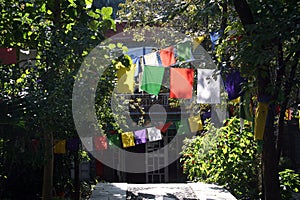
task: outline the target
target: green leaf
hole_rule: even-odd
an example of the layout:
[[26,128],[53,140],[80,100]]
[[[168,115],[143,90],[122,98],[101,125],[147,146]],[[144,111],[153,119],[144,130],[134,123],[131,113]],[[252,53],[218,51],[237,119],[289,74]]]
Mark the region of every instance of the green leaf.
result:
[[113,12],[113,8],[111,7],[102,7],[101,12],[101,16],[102,14],[103,19],[107,19],[111,18],[111,16]]

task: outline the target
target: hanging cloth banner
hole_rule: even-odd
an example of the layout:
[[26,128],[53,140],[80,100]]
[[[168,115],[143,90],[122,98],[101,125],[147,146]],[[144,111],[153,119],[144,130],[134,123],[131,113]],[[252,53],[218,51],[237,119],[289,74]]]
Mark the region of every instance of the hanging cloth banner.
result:
[[170,121],[171,122],[165,123],[167,124],[162,124],[158,126],[155,127],[157,128],[163,133],[165,133],[169,127],[174,123]]
[[136,144],[143,144],[147,142],[147,138],[146,129],[144,129],[135,131],[134,132]]
[[120,139],[119,134],[109,134],[107,135],[108,141],[108,145],[109,143],[110,148],[117,148],[121,146],[121,142]]
[[202,124],[201,117],[199,116],[194,116],[189,118],[188,119],[188,120],[191,132],[193,133],[197,133],[195,132],[199,131],[203,130],[203,126]]
[[175,98],[190,99],[192,98],[193,90],[194,75],[194,71],[193,69],[181,68],[170,68],[170,98]]
[[72,139],[68,139],[67,142],[67,149],[71,151],[78,151],[79,149],[79,144],[80,140],[77,138],[70,138]]
[[220,79],[221,81],[220,75],[218,70],[216,73],[216,70],[210,69],[199,69],[197,70],[198,74],[197,93],[197,103],[216,104],[220,103]]
[[58,140],[54,141],[54,149],[53,149],[55,154],[65,154],[66,152],[66,140]]
[[134,136],[133,132],[125,132],[121,134],[122,141],[124,149],[125,148],[135,146],[134,137]]
[[145,65],[143,74],[142,81],[141,89],[145,91],[150,94],[158,95],[160,91],[164,74],[165,69],[164,67],[150,66]]
[[93,151],[93,138],[91,137],[81,137],[81,140],[83,145],[83,149],[87,151]]
[[149,142],[157,141],[162,139],[161,131],[155,127],[149,127],[151,128],[147,128],[147,134]]
[[17,62],[17,56],[16,49],[14,48],[6,48],[0,47],[0,64],[7,65],[12,64],[16,64]]
[[193,43],[193,51],[204,41],[205,37],[205,35],[201,36],[194,38]]
[[240,104],[239,109],[240,117],[243,119],[250,121],[252,121],[253,117],[252,110],[251,95],[250,92],[246,91],[242,96],[241,94],[240,100]]
[[194,60],[194,59],[192,55],[191,44],[192,42],[188,40],[187,41],[179,42],[176,47],[177,47],[177,55],[179,59],[179,61],[187,61],[185,62],[189,61]]
[[182,135],[191,133],[190,132],[189,124],[187,119],[183,119],[180,121],[175,122],[175,123],[177,130],[177,134]]
[[145,65],[158,66],[160,66],[158,58],[158,56],[157,52],[153,52],[148,54],[147,54],[142,57],[144,57],[144,61]]
[[240,73],[238,70],[234,70],[226,76],[225,85],[225,90],[227,91],[228,95],[228,99],[231,100],[238,98],[240,95],[241,97],[242,89],[242,85],[246,80],[245,78],[241,77]]
[[258,106],[256,110],[255,120],[254,131],[254,139],[257,140],[263,140],[263,137],[265,129],[268,112],[268,110],[269,104],[267,103],[262,102],[258,102]]
[[161,61],[163,66],[166,67],[170,66],[176,63],[176,61],[174,53],[174,47],[172,46],[167,48],[166,48],[159,51]]
[[[20,49],[19,56],[19,66],[22,67],[27,64],[27,65],[30,64],[34,65],[35,64],[35,60],[34,59],[36,58],[37,54],[37,50],[24,50]],[[32,60],[34,61],[31,61]]]
[[106,136],[94,136],[94,144],[95,150],[99,151],[100,150],[106,150],[108,147],[107,139]]
[[210,33],[210,37],[212,44],[212,50],[216,49],[215,48],[215,45],[217,45],[218,41],[222,34],[222,33],[219,29],[219,31],[212,32]]
[[134,74],[136,65],[132,64],[129,68],[127,67],[121,67],[117,72],[118,81],[117,86],[117,92],[120,93],[133,94],[134,90]]

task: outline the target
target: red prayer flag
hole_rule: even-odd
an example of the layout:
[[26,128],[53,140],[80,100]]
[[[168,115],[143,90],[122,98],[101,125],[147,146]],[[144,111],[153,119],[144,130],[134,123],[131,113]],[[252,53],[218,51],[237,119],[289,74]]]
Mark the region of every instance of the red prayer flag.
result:
[[165,133],[169,127],[173,124],[173,122],[169,122],[165,124],[161,124],[155,128],[161,129],[159,130],[163,133]]
[[94,138],[94,142],[95,150],[106,150],[108,147],[107,139],[106,136],[95,136]]
[[174,98],[191,99],[192,97],[193,88],[194,76],[194,71],[193,69],[181,68],[171,68],[170,71],[170,98]]
[[166,48],[159,51],[161,60],[162,61],[162,65],[166,67],[176,63],[176,60],[174,54],[174,47],[172,46],[167,48]]
[[4,64],[7,65],[12,64],[16,64],[17,62],[17,56],[16,49],[14,48],[6,48],[0,47],[0,64]]

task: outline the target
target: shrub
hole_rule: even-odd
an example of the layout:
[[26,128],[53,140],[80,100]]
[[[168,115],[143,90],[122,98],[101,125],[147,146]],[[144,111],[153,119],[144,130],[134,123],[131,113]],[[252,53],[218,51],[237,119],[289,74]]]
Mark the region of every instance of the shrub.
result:
[[281,191],[281,195],[283,200],[287,200],[291,198],[293,192],[299,192],[300,184],[300,176],[294,170],[288,169],[282,170],[284,171],[279,172],[280,185]]
[[213,183],[224,186],[238,199],[259,199],[258,180],[260,157],[258,151],[258,145],[253,140],[253,135],[250,124],[246,122],[243,129],[240,128],[240,120],[235,117],[227,120],[227,125],[218,129],[209,123],[205,128],[205,132],[201,136],[197,136],[190,140],[186,140],[183,148],[181,161],[183,164],[183,171],[187,174],[189,179],[193,181],[201,181],[209,183]]

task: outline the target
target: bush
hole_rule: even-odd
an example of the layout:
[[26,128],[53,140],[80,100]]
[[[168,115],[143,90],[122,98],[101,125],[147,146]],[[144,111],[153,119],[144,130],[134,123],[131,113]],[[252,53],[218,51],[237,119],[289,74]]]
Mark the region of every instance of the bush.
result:
[[283,200],[287,200],[291,198],[292,197],[292,193],[294,192],[298,193],[300,188],[300,176],[293,170],[289,169],[285,169],[284,171],[279,172],[280,185],[281,191],[281,195]]
[[201,181],[209,183],[213,183],[224,186],[238,199],[259,199],[259,186],[258,176],[260,167],[259,166],[260,157],[258,151],[258,145],[253,140],[253,135],[250,124],[246,122],[244,128],[240,131],[240,120],[234,117],[227,121],[227,125],[218,129],[209,123],[205,128],[205,132],[201,136],[197,136],[190,140],[186,140],[183,148],[181,161],[183,164],[183,171],[187,174],[189,179],[193,181]]

